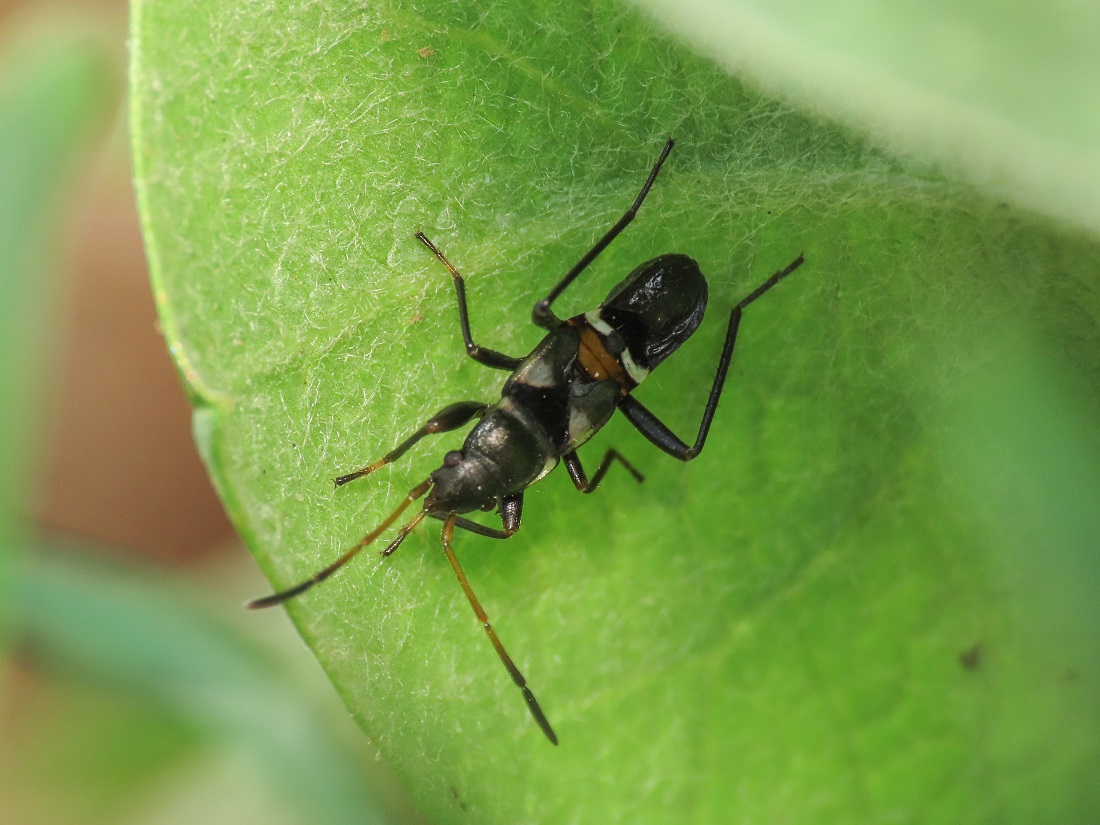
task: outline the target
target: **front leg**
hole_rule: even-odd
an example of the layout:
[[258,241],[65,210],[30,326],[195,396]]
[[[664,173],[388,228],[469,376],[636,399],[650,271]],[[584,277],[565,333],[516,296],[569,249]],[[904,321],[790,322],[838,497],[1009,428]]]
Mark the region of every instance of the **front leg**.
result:
[[452,431],[466,424],[474,417],[483,414],[489,405],[473,401],[466,401],[452,404],[439,411],[412,435],[380,459],[350,473],[337,477],[334,481],[336,487],[370,474],[399,458],[413,446],[426,436]]
[[[523,500],[523,493],[519,492],[502,498],[499,510],[502,522],[503,529],[498,530],[456,515],[454,519],[455,526],[485,537],[497,539],[508,539],[519,530],[521,523]],[[431,517],[444,522],[447,518],[447,514],[429,513]]]

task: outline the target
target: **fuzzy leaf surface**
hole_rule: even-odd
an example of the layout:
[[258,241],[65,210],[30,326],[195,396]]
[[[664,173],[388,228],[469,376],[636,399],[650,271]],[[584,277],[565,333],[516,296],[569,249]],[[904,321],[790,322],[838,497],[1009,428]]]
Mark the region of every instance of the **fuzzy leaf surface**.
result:
[[[326,0],[238,5],[143,0],[135,5],[134,140],[139,197],[165,334],[196,405],[196,438],[233,520],[277,588],[311,575],[376,524],[462,440],[458,433],[420,444],[395,466],[334,492],[331,478],[381,456],[448,402],[496,398],[503,376],[464,357],[449,275],[411,235],[424,230],[466,275],[475,340],[517,356],[538,343],[529,309],[630,204],[667,136],[680,141],[637,221],[557,305],[563,315],[590,309],[637,263],[671,250],[695,256],[710,281],[710,310],[701,330],[636,393],[688,441],[698,424],[731,304],[802,251],[808,264],[746,313],[727,391],[703,456],[685,467],[658,452],[616,419],[581,453],[590,468],[614,445],[648,475],[641,487],[615,466],[594,496],[579,496],[560,469],[528,492],[523,531],[506,543],[460,534],[456,549],[497,630],[538,694],[562,741],[555,749],[542,738],[471,614],[429,522],[383,564],[371,553],[287,607],[353,713],[389,757],[425,811],[439,822],[1042,822],[1086,819],[1100,811],[1096,637],[1088,632],[1035,644],[1034,630],[1057,604],[1059,622],[1096,628],[1096,579],[1074,572],[1097,529],[1089,498],[1066,500],[1073,516],[1064,554],[1045,546],[1008,551],[994,521],[1020,489],[988,484],[988,472],[1014,472],[1012,426],[987,428],[1004,408],[991,374],[1036,394],[1024,422],[1039,433],[1048,408],[1071,411],[1062,428],[1084,457],[1098,455],[1098,253],[1096,241],[905,166],[839,128],[745,86],[622,3],[336,3]],[[1049,389],[1012,372],[1041,350],[1069,377]],[[1025,598],[1038,581],[1079,583],[1068,600]],[[1057,492],[1063,478],[1053,452],[1036,457]],[[995,331],[1021,330],[1019,349],[1000,347]],[[1024,555],[1034,576],[1006,575]]]

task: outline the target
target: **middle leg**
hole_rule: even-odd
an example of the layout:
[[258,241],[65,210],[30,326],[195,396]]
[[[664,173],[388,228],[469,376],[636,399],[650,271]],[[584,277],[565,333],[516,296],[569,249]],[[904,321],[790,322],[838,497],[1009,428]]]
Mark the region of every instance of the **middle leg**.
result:
[[451,273],[455,287],[459,312],[460,325],[467,354],[477,362],[489,367],[508,371],[512,371],[521,363],[522,359],[512,357],[491,349],[480,346],[473,341],[470,328],[467,303],[463,278],[454,266],[422,232],[416,232],[415,237],[425,245]]
[[613,461],[619,461],[635,479],[639,483],[644,482],[644,476],[623,456],[617,450],[608,449],[591,480],[589,481],[576,451],[572,451],[562,456],[569,474],[575,486],[580,492],[588,494],[596,489]]

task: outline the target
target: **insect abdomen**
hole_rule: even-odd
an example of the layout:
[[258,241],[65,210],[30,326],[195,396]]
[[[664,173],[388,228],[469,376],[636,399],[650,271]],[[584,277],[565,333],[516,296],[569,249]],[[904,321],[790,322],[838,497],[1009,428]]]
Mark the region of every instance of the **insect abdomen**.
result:
[[598,330],[601,323],[615,332],[622,340],[624,349],[621,359],[625,364],[633,364],[639,381],[690,337],[702,321],[708,300],[708,285],[696,261],[688,256],[680,254],[667,254],[651,260],[636,268],[612,291],[598,309],[585,315]]

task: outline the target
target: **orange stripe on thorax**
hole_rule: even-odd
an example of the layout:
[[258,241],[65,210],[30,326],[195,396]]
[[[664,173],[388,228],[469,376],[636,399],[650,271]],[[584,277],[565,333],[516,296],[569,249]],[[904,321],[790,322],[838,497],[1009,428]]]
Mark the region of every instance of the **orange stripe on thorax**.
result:
[[619,384],[621,393],[625,396],[637,385],[623,368],[619,361],[609,353],[599,333],[587,322],[581,321],[577,326],[580,336],[580,344],[578,354],[578,365],[583,373],[592,380],[612,380]]

